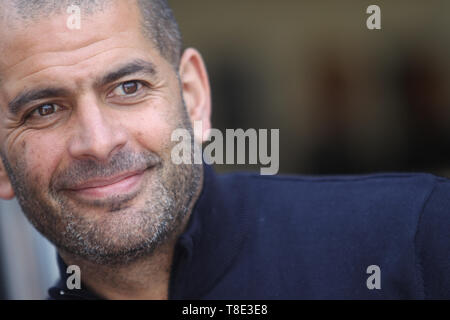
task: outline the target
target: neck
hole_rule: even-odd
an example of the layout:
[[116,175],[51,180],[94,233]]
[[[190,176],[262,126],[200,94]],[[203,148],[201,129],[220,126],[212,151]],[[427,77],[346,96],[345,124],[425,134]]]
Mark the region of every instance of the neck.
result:
[[104,298],[113,300],[118,299],[123,300],[127,299],[138,300],[142,299],[151,300],[164,300],[168,299],[169,293],[169,283],[175,245],[179,235],[177,232],[176,237],[157,248],[151,255],[124,265],[115,266],[105,265],[99,265],[65,252],[58,251],[62,258],[67,265],[76,265],[80,267],[82,284],[91,291]]
[[60,252],[61,256],[67,265],[76,265],[80,267],[81,272],[82,286],[86,286],[89,290],[106,299],[168,299],[168,291],[173,252],[173,246],[166,246],[154,252],[151,257],[144,258],[125,265],[115,266],[100,265]]
[[[76,265],[80,267],[81,273],[82,285],[86,286],[89,290],[101,297],[113,300],[167,300],[169,297],[169,285],[176,242],[183,231],[185,230],[190,218],[194,206],[203,188],[199,187],[186,215],[182,223],[170,239],[156,249],[151,255],[124,265],[117,266],[103,265],[99,265],[66,252],[59,250],[59,254],[67,265]],[[203,187],[203,174],[199,185]]]
[[60,250],[59,253],[63,260],[68,265],[76,265],[80,267],[82,284],[97,295],[106,299],[117,300],[167,300],[169,297],[169,284],[172,266],[175,245],[181,232],[186,228],[191,212],[186,216],[180,229],[172,238],[162,245],[157,248],[151,255],[124,265],[114,266],[97,264]]

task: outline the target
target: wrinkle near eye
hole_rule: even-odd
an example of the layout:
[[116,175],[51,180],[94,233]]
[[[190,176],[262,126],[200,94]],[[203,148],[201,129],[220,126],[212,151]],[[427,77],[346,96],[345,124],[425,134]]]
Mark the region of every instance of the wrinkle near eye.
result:
[[7,128],[7,131],[5,137],[5,145],[8,150],[14,148],[14,147],[17,143],[18,139],[20,143],[20,139],[24,140],[25,139],[24,135],[28,135],[26,134],[32,131],[22,126],[14,126],[16,127],[11,127]]

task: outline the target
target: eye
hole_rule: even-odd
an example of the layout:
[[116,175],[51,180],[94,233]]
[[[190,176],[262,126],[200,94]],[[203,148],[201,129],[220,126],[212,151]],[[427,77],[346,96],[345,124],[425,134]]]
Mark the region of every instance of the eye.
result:
[[141,88],[143,84],[138,81],[129,81],[121,84],[113,90],[114,95],[121,96],[125,96],[132,95],[136,94]]
[[51,115],[55,113],[61,109],[61,108],[59,105],[55,104],[45,104],[43,105],[42,105],[33,110],[29,115],[29,116],[33,116],[46,117]]

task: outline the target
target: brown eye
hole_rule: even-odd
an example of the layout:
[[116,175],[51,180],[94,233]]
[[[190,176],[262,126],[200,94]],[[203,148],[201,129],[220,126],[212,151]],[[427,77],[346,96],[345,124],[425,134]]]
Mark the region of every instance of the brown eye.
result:
[[56,112],[57,110],[57,106],[54,104],[46,104],[39,107],[35,110],[35,113],[38,113],[40,117],[41,116],[43,117],[48,116]]
[[127,82],[123,84],[122,83],[123,91],[127,94],[133,94],[138,90],[138,86],[137,82]]
[[141,89],[142,85],[139,81],[129,81],[121,84],[114,90],[114,94],[118,96],[122,96],[133,95],[137,93]]

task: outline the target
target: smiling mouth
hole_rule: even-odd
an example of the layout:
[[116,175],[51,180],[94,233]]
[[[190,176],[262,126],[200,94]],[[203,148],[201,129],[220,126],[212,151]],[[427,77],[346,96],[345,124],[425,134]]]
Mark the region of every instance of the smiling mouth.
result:
[[143,178],[148,169],[145,170],[125,173],[114,177],[108,178],[94,179],[71,188],[65,189],[71,194],[78,198],[89,200],[102,200],[110,198],[124,197],[128,197],[139,192]]

